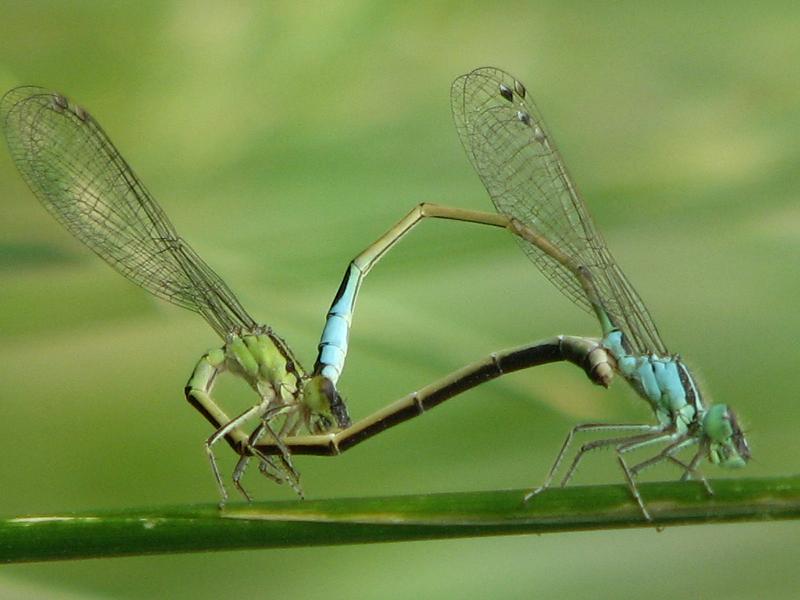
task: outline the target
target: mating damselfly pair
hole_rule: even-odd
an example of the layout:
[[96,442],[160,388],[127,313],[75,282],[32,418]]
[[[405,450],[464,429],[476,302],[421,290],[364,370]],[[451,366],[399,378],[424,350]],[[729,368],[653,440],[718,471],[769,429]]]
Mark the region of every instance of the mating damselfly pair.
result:
[[[224,438],[240,457],[231,481],[249,499],[241,481],[249,462],[255,458],[261,473],[302,493],[292,458],[295,454],[336,455],[467,390],[502,375],[546,363],[568,360],[582,368],[592,382],[608,387],[615,373],[620,374],[653,409],[655,424],[584,424],[572,428],[542,486],[527,494],[526,500],[550,486],[576,434],[587,431],[612,433],[612,437],[582,444],[559,483],[566,485],[586,453],[601,447],[613,447],[632,495],[646,518],[651,519],[635,482],[639,472],[664,460],[680,467],[683,479],[698,479],[712,492],[698,465],[704,457],[726,468],[744,466],[750,451],[732,410],[726,404],[706,404],[689,370],[677,355],[669,354],[645,306],[612,257],[580,197],[524,84],[496,68],[480,68],[456,79],[450,94],[457,133],[498,212],[488,213],[431,204],[418,205],[350,263],[327,316],[313,370],[304,370],[286,342],[269,327],[257,323],[213,270],[186,243],[92,116],[61,94],[35,87],[14,88],[0,101],[0,115],[12,158],[33,192],[59,222],[120,273],[157,296],[202,315],[224,341],[223,346],[205,353],[197,364],[185,388],[186,399],[215,427],[205,446],[223,503],[228,496],[214,454],[214,445]],[[346,356],[353,312],[363,277],[402,237],[428,217],[507,228],[540,270],[571,300],[598,318],[601,334],[597,339],[562,335],[493,354],[400,399],[354,424],[337,386]],[[259,401],[243,413],[231,418],[211,395],[216,378],[226,370],[244,379],[255,391]],[[646,460],[629,465],[625,455],[654,444],[660,450]],[[697,447],[687,461],[678,455],[689,447]]]

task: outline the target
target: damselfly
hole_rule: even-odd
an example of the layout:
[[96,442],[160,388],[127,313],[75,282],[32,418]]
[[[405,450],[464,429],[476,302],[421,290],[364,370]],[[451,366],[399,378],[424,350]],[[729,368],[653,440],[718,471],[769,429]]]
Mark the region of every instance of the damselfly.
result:
[[[160,298],[200,314],[222,338],[225,344],[202,355],[185,387],[185,397],[216,429],[204,444],[223,503],[228,498],[212,447],[223,438],[240,456],[232,477],[235,486],[246,498],[250,498],[240,482],[251,457],[257,457],[261,473],[280,483],[288,483],[302,496],[298,474],[284,439],[293,439],[295,453],[334,454],[406,417],[405,400],[352,426],[345,402],[335,389],[346,356],[349,315],[342,316],[337,307],[355,299],[355,288],[343,286],[328,319],[313,372],[305,371],[285,341],[269,327],[257,323],[242,306],[232,291],[177,233],[173,225],[93,117],[61,94],[36,87],[22,87],[9,91],[0,101],[0,116],[10,152],[23,177],[47,210],[70,232],[124,276]],[[258,403],[231,419],[211,396],[217,377],[226,370],[244,379],[258,395]],[[484,376],[473,366],[470,377],[447,377],[413,396],[441,401],[500,373]],[[557,344],[550,348],[538,347],[528,351],[511,352],[506,360],[492,360],[490,365],[503,364],[506,371],[554,360],[559,351]],[[318,446],[304,445],[297,434],[309,434]],[[250,434],[244,428],[251,418],[259,423]]]
[[[615,372],[622,376],[649,405],[657,421],[652,424],[580,424],[571,429],[542,486],[525,495],[526,500],[550,486],[576,434],[583,432],[613,432],[613,437],[583,443],[559,483],[566,485],[587,453],[602,447],[613,447],[630,490],[646,519],[651,520],[635,481],[641,471],[666,460],[680,467],[683,479],[698,478],[710,494],[711,487],[698,468],[703,457],[724,467],[742,467],[750,457],[749,448],[733,411],[727,405],[706,403],[691,373],[679,356],[668,352],[647,309],[612,256],[590,216],[524,83],[497,68],[480,68],[456,79],[451,90],[452,109],[457,131],[469,158],[500,214],[492,214],[427,204],[420,205],[355,259],[346,272],[324,332],[320,356],[325,359],[321,372],[335,382],[343,365],[347,336],[361,280],[389,248],[426,217],[465,221],[506,228],[516,235],[523,250],[542,272],[574,303],[598,317],[602,335],[598,338],[561,336],[509,351],[497,353],[395,403],[374,416],[335,434],[289,438],[283,440],[290,453],[337,453],[386,428],[410,418],[476,384],[517,369],[565,359],[582,367],[593,382],[608,387]],[[661,445],[660,452],[631,466],[624,455],[652,445]],[[697,446],[688,462],[678,457],[680,451]],[[273,444],[258,445],[265,454],[277,451]]]

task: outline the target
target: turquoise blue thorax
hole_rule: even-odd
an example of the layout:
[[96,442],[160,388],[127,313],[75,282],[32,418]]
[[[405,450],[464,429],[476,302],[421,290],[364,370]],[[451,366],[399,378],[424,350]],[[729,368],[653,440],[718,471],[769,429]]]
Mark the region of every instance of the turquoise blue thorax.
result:
[[618,330],[613,330],[603,338],[602,343],[617,362],[617,370],[651,406],[661,424],[675,423],[679,431],[685,431],[695,421],[702,418],[705,409],[698,389],[690,373],[677,355],[664,357],[653,354],[640,356],[632,355],[626,351],[623,342],[623,334]]
[[712,463],[729,468],[739,468],[744,466],[750,458],[750,449],[733,411],[725,404],[706,406],[690,372],[677,355],[664,357],[653,354],[640,356],[631,355],[624,347],[622,332],[613,328],[602,340],[602,345],[616,360],[616,369],[652,407],[660,424],[665,427],[674,426],[676,438],[694,439],[705,448],[707,457]]

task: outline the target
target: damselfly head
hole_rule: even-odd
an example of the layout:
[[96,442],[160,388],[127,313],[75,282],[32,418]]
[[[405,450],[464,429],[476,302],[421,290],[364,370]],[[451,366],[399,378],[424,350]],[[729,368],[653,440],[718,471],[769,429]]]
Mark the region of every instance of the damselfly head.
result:
[[717,404],[709,408],[702,421],[702,427],[708,442],[708,457],[711,462],[727,468],[739,468],[744,466],[752,456],[744,434],[739,425],[734,411],[724,404]]
[[334,383],[327,378],[320,375],[314,375],[307,380],[303,387],[302,401],[306,412],[306,423],[311,434],[320,434],[349,427],[352,423],[345,402],[336,389]]

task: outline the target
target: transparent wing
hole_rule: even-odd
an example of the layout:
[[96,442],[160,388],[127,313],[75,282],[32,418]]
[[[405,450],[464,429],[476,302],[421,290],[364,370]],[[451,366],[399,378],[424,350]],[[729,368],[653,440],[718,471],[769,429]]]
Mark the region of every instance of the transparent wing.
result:
[[31,189],[51,214],[75,236],[124,276],[157,296],[202,315],[222,337],[238,328],[252,329],[256,325],[227,286],[176,232],[172,224],[91,115],[59,94],[36,87],[22,87],[11,90],[0,101],[0,115],[11,154],[18,168]]
[[[464,148],[499,212],[516,219],[542,236],[589,271],[602,304],[612,323],[620,329],[632,351],[641,354],[653,352],[666,356],[667,351],[645,306],[613,258],[573,184],[543,120],[523,84],[502,70],[489,67],[477,69],[456,79],[451,89],[451,102],[456,127]],[[530,242],[520,240],[523,249],[543,273],[568,297],[585,310],[592,312],[592,307],[579,281],[571,270]]]

